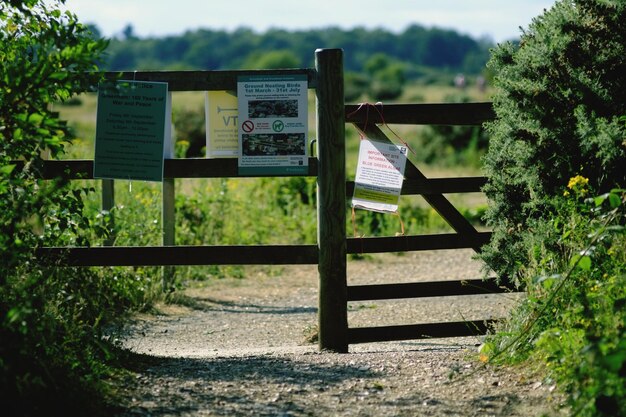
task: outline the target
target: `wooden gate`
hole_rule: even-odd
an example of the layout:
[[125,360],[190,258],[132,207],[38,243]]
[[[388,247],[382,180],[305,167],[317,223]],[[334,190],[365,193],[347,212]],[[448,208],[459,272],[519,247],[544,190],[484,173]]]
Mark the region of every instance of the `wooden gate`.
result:
[[[376,238],[351,238],[347,240],[348,253],[374,253],[471,248],[478,252],[482,246],[490,240],[491,232],[478,232],[443,194],[479,192],[486,181],[486,177],[469,177],[428,179],[411,161],[407,161],[402,195],[421,195],[451,227],[457,233]],[[355,125],[371,139],[392,143],[376,124],[443,125],[479,125],[495,117],[490,103],[471,103],[447,104],[393,104],[384,106],[384,121],[380,112],[359,112],[357,106],[351,105],[346,106],[346,121]],[[504,280],[499,281],[495,278],[485,279],[478,278],[466,280],[347,286],[347,301],[380,300],[468,295],[509,292],[515,289]],[[485,334],[495,320],[482,320],[374,327],[347,328],[348,344],[383,341],[469,336]],[[348,194],[354,189],[354,184],[348,184]]]
[[[384,122],[371,113],[367,123],[354,106],[344,104],[343,53],[341,49],[320,49],[315,52],[315,68],[299,69],[244,71],[177,71],[109,73],[112,78],[167,82],[170,91],[193,91],[236,90],[238,76],[244,75],[307,75],[308,87],[316,92],[316,130],[317,156],[309,159],[309,176],[317,176],[318,239],[316,245],[175,246],[174,214],[175,178],[197,178],[240,177],[236,159],[165,159],[164,166],[162,214],[163,218],[163,245],[148,247],[104,247],[38,248],[37,255],[40,260],[64,266],[163,266],[188,265],[317,264],[319,272],[319,348],[325,350],[347,353],[349,344],[376,341],[458,336],[485,332],[488,322],[423,324],[369,328],[348,328],[347,305],[349,301],[470,294],[503,291],[494,281],[477,280],[458,282],[401,284],[378,286],[347,286],[346,261],[348,254],[460,248],[473,248],[478,251],[491,234],[477,232],[442,194],[479,191],[485,178],[427,179],[414,165],[407,163],[403,194],[421,194],[455,230],[456,234],[353,239],[346,239],[346,200],[351,196],[354,184],[345,182],[345,123],[358,125],[372,139],[389,141],[375,124]],[[385,105],[385,122],[391,124],[479,124],[493,117],[490,102],[477,104]],[[72,179],[93,179],[93,160],[46,161],[43,178],[63,176]],[[103,183],[103,209],[113,205],[112,181],[106,179]]]

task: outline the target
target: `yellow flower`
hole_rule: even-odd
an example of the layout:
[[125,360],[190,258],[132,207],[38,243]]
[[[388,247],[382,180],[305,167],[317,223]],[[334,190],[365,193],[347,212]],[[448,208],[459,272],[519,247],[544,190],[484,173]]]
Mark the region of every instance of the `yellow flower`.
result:
[[589,179],[586,178],[580,175],[570,178],[567,188],[572,189],[585,187],[588,185]]
[[588,187],[589,179],[579,175],[576,176],[571,178],[568,183],[567,188],[582,196],[586,195],[589,191]]

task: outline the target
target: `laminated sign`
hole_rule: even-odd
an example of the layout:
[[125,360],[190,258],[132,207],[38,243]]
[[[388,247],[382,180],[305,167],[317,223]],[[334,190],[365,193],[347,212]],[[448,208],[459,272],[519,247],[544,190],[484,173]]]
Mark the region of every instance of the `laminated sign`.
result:
[[163,177],[164,155],[170,142],[171,132],[171,103],[168,96],[168,83],[135,81],[104,82],[99,86],[94,163],[94,178],[122,179],[154,181],[162,181]]
[[352,207],[387,213],[397,213],[399,199],[403,181],[407,152],[407,146],[398,146],[391,143],[378,142],[362,139],[360,145],[354,192],[352,200]]
[[238,162],[239,174],[246,175],[300,175],[308,173],[308,125],[307,76],[297,75],[265,76],[239,76],[237,85],[238,111],[239,158]]
[[233,157],[238,157],[238,106],[236,92],[220,91],[209,91],[206,93],[205,108],[206,138],[206,156],[210,158]]

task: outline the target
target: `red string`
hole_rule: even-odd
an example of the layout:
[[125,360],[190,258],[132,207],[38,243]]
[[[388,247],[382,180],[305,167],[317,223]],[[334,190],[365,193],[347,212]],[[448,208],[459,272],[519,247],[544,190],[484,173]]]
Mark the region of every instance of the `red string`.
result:
[[[406,141],[401,138],[386,122],[384,118],[383,106],[383,102],[378,102],[374,104],[367,102],[363,102],[358,105],[357,109],[347,115],[348,118],[359,112],[364,106],[366,110],[365,123],[364,121],[363,130],[357,126],[356,127],[359,132],[360,139],[362,140],[367,136],[365,132],[367,128],[369,120],[369,110],[372,106],[378,113],[381,119],[381,125],[386,127],[402,144],[406,146],[409,151],[415,155],[415,152]],[[377,109],[380,104],[381,110]]]
[[[417,155],[416,154],[407,142],[400,137],[385,121],[382,109],[383,109],[383,104],[382,102],[378,102],[373,105],[374,108],[378,113],[381,119],[382,123],[382,125],[386,127],[393,135],[415,155]],[[377,105],[380,105],[381,109],[381,110],[378,109]]]
[[347,115],[348,119],[352,116],[357,113],[365,106],[366,110],[366,114],[364,126],[363,130],[362,130],[357,126],[355,124],[355,126],[359,133],[359,139],[362,140],[365,138],[365,134],[364,130],[368,129],[367,128],[369,116],[369,107],[371,104],[367,102],[361,102],[363,103],[359,103],[359,107],[355,110]]

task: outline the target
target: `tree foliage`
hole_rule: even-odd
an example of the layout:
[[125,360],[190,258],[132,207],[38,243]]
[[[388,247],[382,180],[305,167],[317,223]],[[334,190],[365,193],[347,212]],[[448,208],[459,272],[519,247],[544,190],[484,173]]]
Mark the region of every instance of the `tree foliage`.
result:
[[200,29],[177,36],[140,39],[124,35],[121,39],[112,39],[108,53],[107,70],[148,70],[177,68],[215,70],[238,69],[259,61],[261,57],[274,51],[289,52],[292,56],[290,63],[313,67],[313,52],[318,48],[343,48],[345,52],[345,68],[349,71],[364,72],[366,63],[374,54],[383,54],[409,67],[429,67],[457,72],[480,73],[489,57],[489,48],[493,46],[489,41],[477,40],[450,30],[428,29],[414,24],[398,35],[382,29],[369,30],[362,28],[344,30],[334,27],[302,31],[288,31],[280,29],[271,29],[263,33],[257,33],[247,27],[231,31]]
[[[0,5],[0,170],[3,174],[0,182],[2,230],[0,248],[3,252],[3,259],[18,261],[23,247],[35,247],[37,242],[33,229],[42,224],[47,199],[57,199],[58,184],[53,184],[49,187],[35,179],[40,173],[44,156],[49,155],[54,157],[62,153],[71,136],[70,128],[51,110],[50,103],[69,99],[75,92],[85,90],[97,80],[98,75],[86,76],[84,72],[96,70],[95,59],[106,46],[105,42],[93,39],[88,29],[77,22],[75,16],[68,12],[62,12],[57,1],[50,7],[35,1],[22,2],[13,1],[8,5]],[[22,160],[26,162],[23,169],[16,169],[10,160]],[[64,229],[76,224],[70,222],[59,226]],[[48,225],[59,220],[57,215],[56,220],[45,218]]]
[[626,183],[626,150],[624,141],[626,130],[618,118],[626,113],[626,3],[619,1],[579,0],[558,1],[553,8],[533,21],[518,45],[506,43],[495,49],[489,65],[495,76],[496,92],[493,103],[498,118],[487,126],[490,136],[490,148],[484,160],[489,181],[484,190],[492,201],[487,220],[494,230],[492,242],[483,252],[483,259],[501,275],[521,276],[532,254],[532,248],[538,236],[549,246],[556,243],[546,227],[546,220],[555,214],[554,198],[559,198],[569,178],[579,175],[588,178],[593,189],[602,192]]

